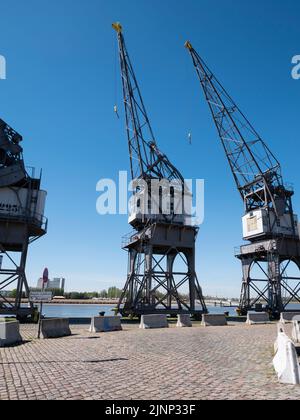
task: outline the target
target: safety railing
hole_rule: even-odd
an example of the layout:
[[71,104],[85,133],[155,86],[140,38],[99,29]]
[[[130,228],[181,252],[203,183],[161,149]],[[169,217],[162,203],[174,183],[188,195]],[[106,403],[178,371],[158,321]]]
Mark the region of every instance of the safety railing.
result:
[[41,229],[45,231],[47,231],[48,225],[48,219],[44,216],[38,213],[33,213],[29,211],[27,211],[23,209],[17,211],[13,210],[9,211],[1,211],[1,208],[0,210],[0,221],[3,221],[8,223],[12,221],[22,222],[28,224],[32,225]]
[[234,253],[235,257],[238,257],[241,253],[241,246],[237,246],[235,247],[234,248]]
[[129,244],[135,241],[135,238],[137,238],[137,232],[135,231],[133,231],[129,233],[128,234],[123,236],[122,239],[122,248],[126,248]]

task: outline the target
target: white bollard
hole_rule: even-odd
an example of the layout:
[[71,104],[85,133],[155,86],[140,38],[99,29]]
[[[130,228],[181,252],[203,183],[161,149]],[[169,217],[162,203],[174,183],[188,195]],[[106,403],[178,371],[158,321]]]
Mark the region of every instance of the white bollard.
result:
[[289,339],[287,335],[283,333],[279,333],[277,340],[277,351],[273,361],[273,364],[278,377],[280,383],[296,385],[300,384],[300,368],[296,350],[295,346],[291,340]]
[[276,354],[278,350],[278,338],[279,334],[283,333],[286,334],[285,328],[285,324],[284,324],[280,322],[277,325],[278,335],[274,345],[274,354]]
[[188,327],[192,327],[192,323],[191,318],[189,314],[179,314],[178,316],[177,327],[180,328]]

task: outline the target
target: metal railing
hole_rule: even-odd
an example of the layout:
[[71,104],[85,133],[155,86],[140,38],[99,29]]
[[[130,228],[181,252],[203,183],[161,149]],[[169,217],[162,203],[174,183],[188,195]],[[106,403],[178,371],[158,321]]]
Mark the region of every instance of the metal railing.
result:
[[284,182],[284,186],[287,191],[294,192],[294,184],[289,182],[285,183]]
[[132,231],[126,235],[125,234],[122,238],[122,248],[124,248],[128,246],[131,243],[135,241],[135,238],[138,238],[137,233],[136,231]]
[[236,258],[238,256],[241,255],[241,246],[238,246],[234,247],[234,254]]
[[43,230],[47,231],[48,224],[48,220],[45,216],[38,213],[35,213],[25,209],[18,209],[18,211],[4,211],[6,212],[0,210],[0,221],[3,221],[8,223],[12,221],[22,222],[28,224],[38,227]]

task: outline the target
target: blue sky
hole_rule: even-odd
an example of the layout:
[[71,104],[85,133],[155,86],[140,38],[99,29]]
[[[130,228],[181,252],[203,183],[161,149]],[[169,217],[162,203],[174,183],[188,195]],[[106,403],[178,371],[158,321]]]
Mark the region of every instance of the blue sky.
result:
[[[49,230],[48,235],[30,247],[27,271],[29,282],[33,286],[45,267],[49,267],[50,276],[65,276],[68,290],[98,290],[114,285],[123,286],[126,277],[127,255],[121,248],[121,236],[130,231],[126,216],[99,216],[96,212],[96,183],[101,178],[117,178],[118,171],[130,169],[123,117],[118,121],[112,111],[116,101],[121,109],[121,89],[118,66],[116,71],[116,35],[111,28],[111,22],[121,21],[124,27],[126,40],[159,146],[187,178],[204,178],[206,183],[205,222],[200,231],[197,246],[197,271],[205,294],[239,296],[242,270],[233,255],[235,246],[241,244],[241,218],[243,209],[189,56],[183,46],[188,38],[230,92],[281,161],[286,181],[294,183],[296,192],[300,190],[299,155],[299,116],[300,82],[291,79],[292,57],[300,52],[300,3],[296,0],[255,0],[249,1],[227,0],[193,0],[177,1],[116,0],[112,2],[100,0],[16,0],[1,4],[0,53],[7,59],[7,81],[0,81],[1,100],[0,116],[24,135],[25,163],[44,170],[43,186],[48,192],[47,211]],[[299,194],[294,199],[295,210],[300,211]],[[193,145],[189,146],[187,136],[190,130],[193,134]]]

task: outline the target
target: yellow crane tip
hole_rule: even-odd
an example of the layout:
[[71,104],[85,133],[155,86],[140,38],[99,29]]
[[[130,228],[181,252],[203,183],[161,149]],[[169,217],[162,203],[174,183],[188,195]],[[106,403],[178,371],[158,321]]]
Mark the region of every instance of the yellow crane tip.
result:
[[113,29],[114,29],[119,33],[121,33],[123,29],[121,24],[120,22],[116,22],[112,24]]
[[191,41],[187,41],[186,40],[185,47],[191,51],[193,48],[191,43],[189,42]]

